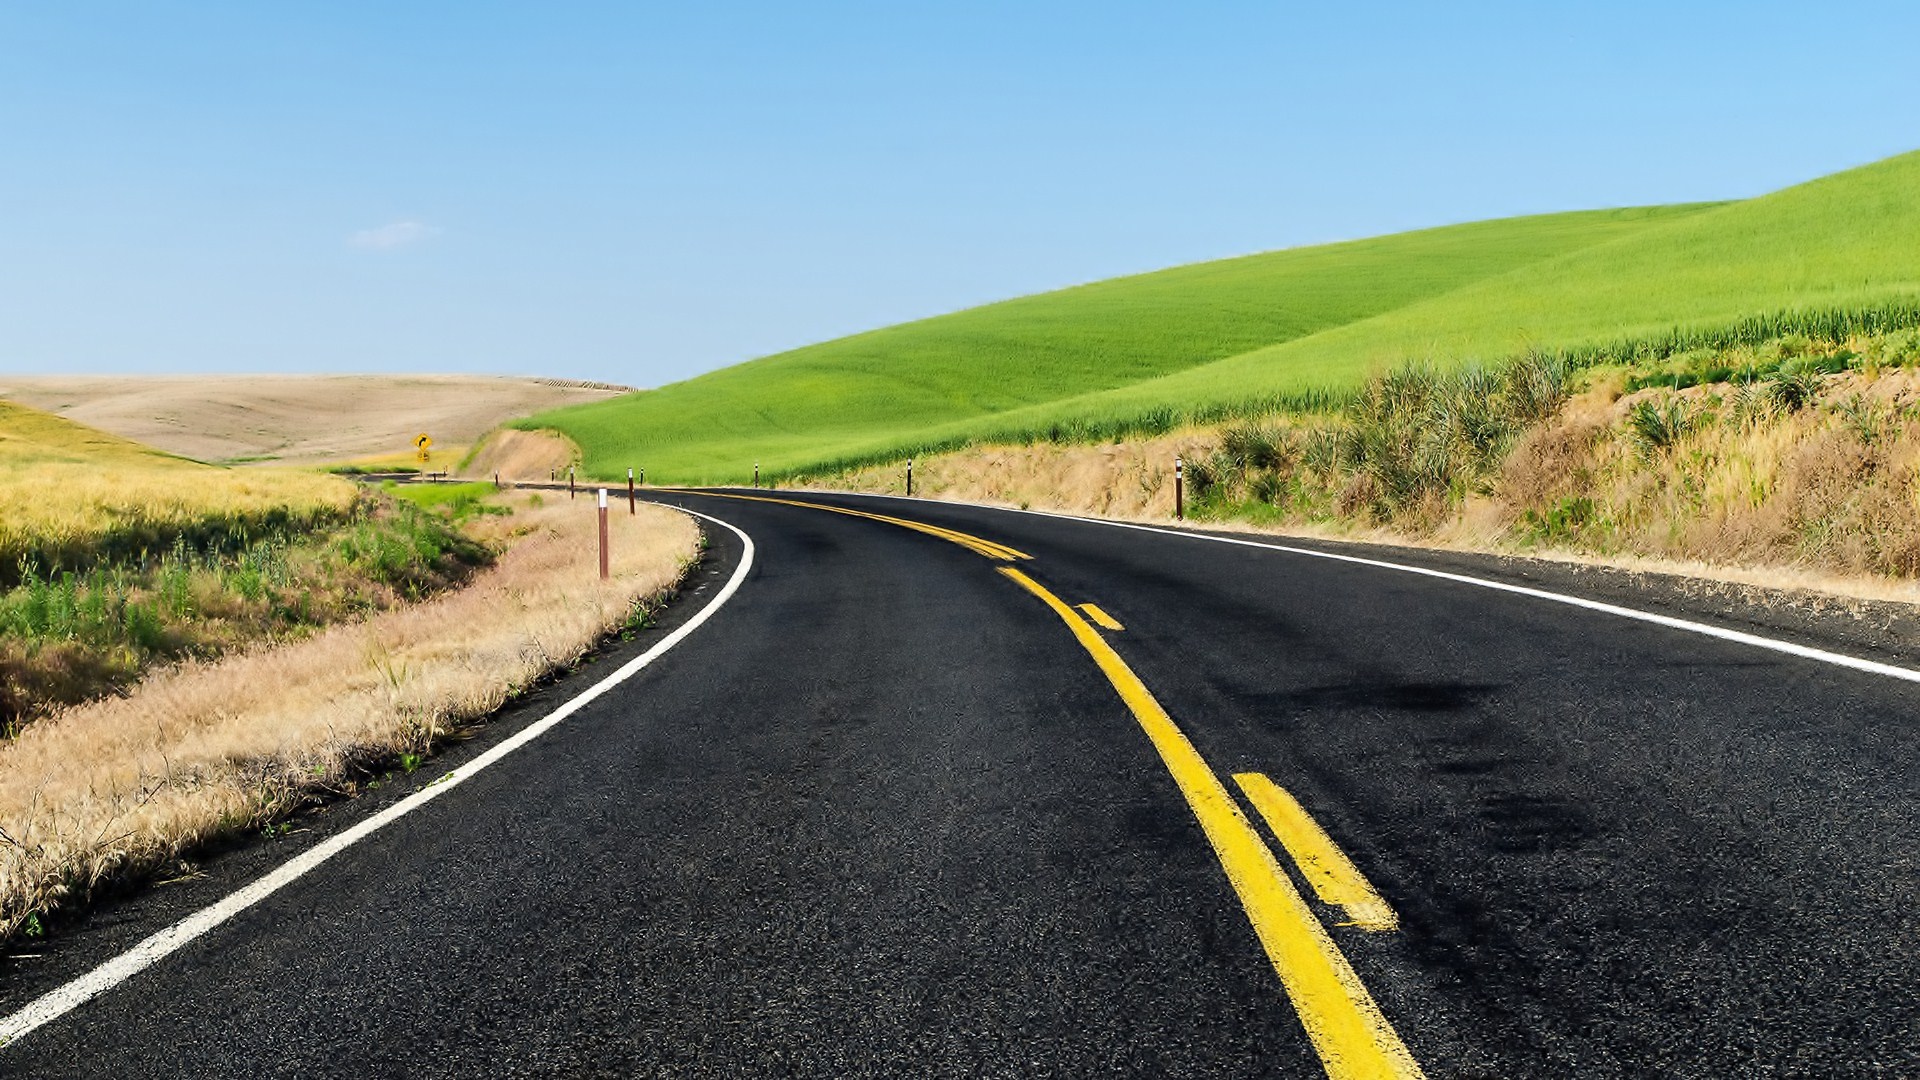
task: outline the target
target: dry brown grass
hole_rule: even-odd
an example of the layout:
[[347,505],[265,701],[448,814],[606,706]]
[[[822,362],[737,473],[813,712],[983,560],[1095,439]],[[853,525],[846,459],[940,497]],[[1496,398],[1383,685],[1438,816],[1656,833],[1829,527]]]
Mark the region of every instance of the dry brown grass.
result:
[[130,696],[73,708],[29,728],[0,752],[0,936],[12,935],[32,916],[81,902],[103,882],[165,870],[202,842],[271,820],[319,793],[340,790],[367,763],[425,751],[448,732],[487,715],[546,672],[570,663],[647,599],[672,587],[695,552],[697,532],[685,516],[645,506],[639,515],[612,514],[614,580],[597,581],[594,512],[580,503],[558,502],[535,508],[522,496],[515,516],[483,522],[507,548],[494,565],[458,592],[321,633],[299,643],[166,670],[144,680]]
[[[1173,463],[1177,454],[1192,460],[1217,442],[1217,432],[1188,431],[1132,442],[1091,446],[1055,445],[974,447],[915,461],[915,495],[1121,518],[1164,519],[1173,513]],[[904,464],[897,466],[870,467],[819,479],[801,486],[904,494]]]
[[565,436],[553,431],[529,431],[502,428],[491,432],[482,440],[473,456],[459,470],[459,475],[478,478],[500,477],[502,481],[519,480],[546,480],[551,470],[563,470],[582,460],[578,446]]
[[[505,420],[563,406],[597,401],[624,392],[624,388],[553,380],[444,375],[394,376],[0,376],[0,398],[12,399],[139,442],[203,461],[275,461],[288,464],[335,462],[378,454],[410,454],[415,436],[427,432],[441,449],[468,445]],[[433,467],[457,458],[436,450]]]
[[[1311,516],[1266,506],[1251,525],[1234,507],[1208,524],[1254,531],[1531,555],[1755,585],[1798,588],[1874,600],[1920,601],[1920,374],[1896,369],[1825,376],[1818,400],[1803,410],[1736,417],[1729,385],[1621,394],[1622,378],[1605,378],[1520,438],[1501,464],[1490,489],[1453,504],[1418,508],[1391,522],[1374,522],[1356,505],[1327,505]],[[1175,453],[1202,460],[1222,444],[1222,430],[1197,430],[1119,445],[976,447],[916,462],[916,492],[924,496],[1163,522],[1171,516],[1171,462]],[[1670,448],[1650,455],[1635,447],[1627,432],[1627,413],[1640,400],[1678,398],[1704,422]],[[897,493],[904,489],[898,466],[823,477],[816,486]],[[1581,499],[1591,504],[1577,526],[1551,529],[1542,523]]]
[[[1606,389],[1578,397],[1555,420],[1529,434],[1506,459],[1496,489],[1461,517],[1503,518],[1511,541],[1534,539],[1596,553],[1906,579],[1920,575],[1920,420],[1912,406],[1920,397],[1920,380],[1909,374],[1869,376],[1850,374],[1828,376],[1818,401],[1798,411],[1738,416],[1727,386],[1695,388],[1680,392],[1646,391],[1613,399]],[[1642,400],[1681,400],[1699,424],[1669,448],[1649,454],[1622,435],[1628,410]],[[1529,511],[1537,519],[1577,498],[1593,504],[1583,525],[1561,532],[1527,528]]]

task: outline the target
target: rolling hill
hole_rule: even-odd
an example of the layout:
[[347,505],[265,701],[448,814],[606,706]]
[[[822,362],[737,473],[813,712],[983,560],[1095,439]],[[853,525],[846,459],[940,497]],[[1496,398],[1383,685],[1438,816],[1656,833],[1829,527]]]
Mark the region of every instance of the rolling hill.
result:
[[438,449],[434,468],[458,460],[459,451],[505,419],[533,412],[608,399],[623,388],[535,379],[448,375],[202,375],[182,376],[0,375],[0,397],[206,463],[330,464],[372,455],[399,455],[409,463],[416,435],[428,432]]
[[757,460],[772,474],[871,460],[977,439],[1021,441],[1062,425],[1109,425],[1153,413],[1178,417],[1218,415],[1287,397],[1352,388],[1382,366],[1417,357],[1444,363],[1717,325],[1751,315],[1799,309],[1865,306],[1920,297],[1920,154],[1915,152],[1743,202],[1574,213],[1484,222],[1194,265],[1034,296],[858,335],[746,363],[646,393],[535,415],[515,426],[559,429],[581,445],[588,473],[611,475],[640,464],[659,482],[742,480]]

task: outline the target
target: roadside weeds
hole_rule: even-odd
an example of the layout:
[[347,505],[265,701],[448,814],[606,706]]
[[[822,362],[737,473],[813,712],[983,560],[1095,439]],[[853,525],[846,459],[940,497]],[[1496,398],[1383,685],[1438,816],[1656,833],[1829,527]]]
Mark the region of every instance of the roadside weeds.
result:
[[[1187,517],[1205,527],[1544,559],[1898,603],[1920,602],[1920,389],[1920,332],[1905,330],[1874,335],[1800,336],[1680,352],[1663,361],[1577,370],[1552,357],[1528,356],[1502,367],[1407,365],[1379,375],[1340,413],[1267,415],[1101,445],[974,446],[916,460],[917,494],[1165,524],[1173,517],[1173,461],[1185,459]],[[799,486],[901,493],[903,469],[889,463],[806,479]]]

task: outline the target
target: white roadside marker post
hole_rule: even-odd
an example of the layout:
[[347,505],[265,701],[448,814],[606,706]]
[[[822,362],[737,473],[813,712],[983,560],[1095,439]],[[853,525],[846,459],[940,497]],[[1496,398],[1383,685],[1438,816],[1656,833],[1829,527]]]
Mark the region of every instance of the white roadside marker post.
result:
[[1176,520],[1184,520],[1184,479],[1183,458],[1177,455],[1175,465],[1175,475],[1174,492]]
[[599,578],[604,581],[610,578],[609,550],[608,493],[604,487],[598,490]]

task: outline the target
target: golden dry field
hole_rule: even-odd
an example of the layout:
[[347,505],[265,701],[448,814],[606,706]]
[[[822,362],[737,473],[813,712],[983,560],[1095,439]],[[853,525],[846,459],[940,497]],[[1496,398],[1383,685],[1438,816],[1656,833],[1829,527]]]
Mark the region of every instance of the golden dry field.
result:
[[246,527],[267,520],[308,521],[344,513],[356,497],[355,485],[340,478],[294,469],[233,470],[213,467],[163,453],[43,412],[0,400],[0,579],[17,570],[21,560],[35,560],[42,570],[76,567],[90,557],[140,546],[163,547],[178,535]]
[[156,448],[201,461],[223,463],[319,464],[396,454],[409,455],[415,436],[429,433],[436,446],[433,468],[456,464],[459,453],[502,422],[542,410],[601,401],[622,392],[622,388],[555,380],[449,375],[387,376],[82,376],[0,375],[0,399],[9,399]]

